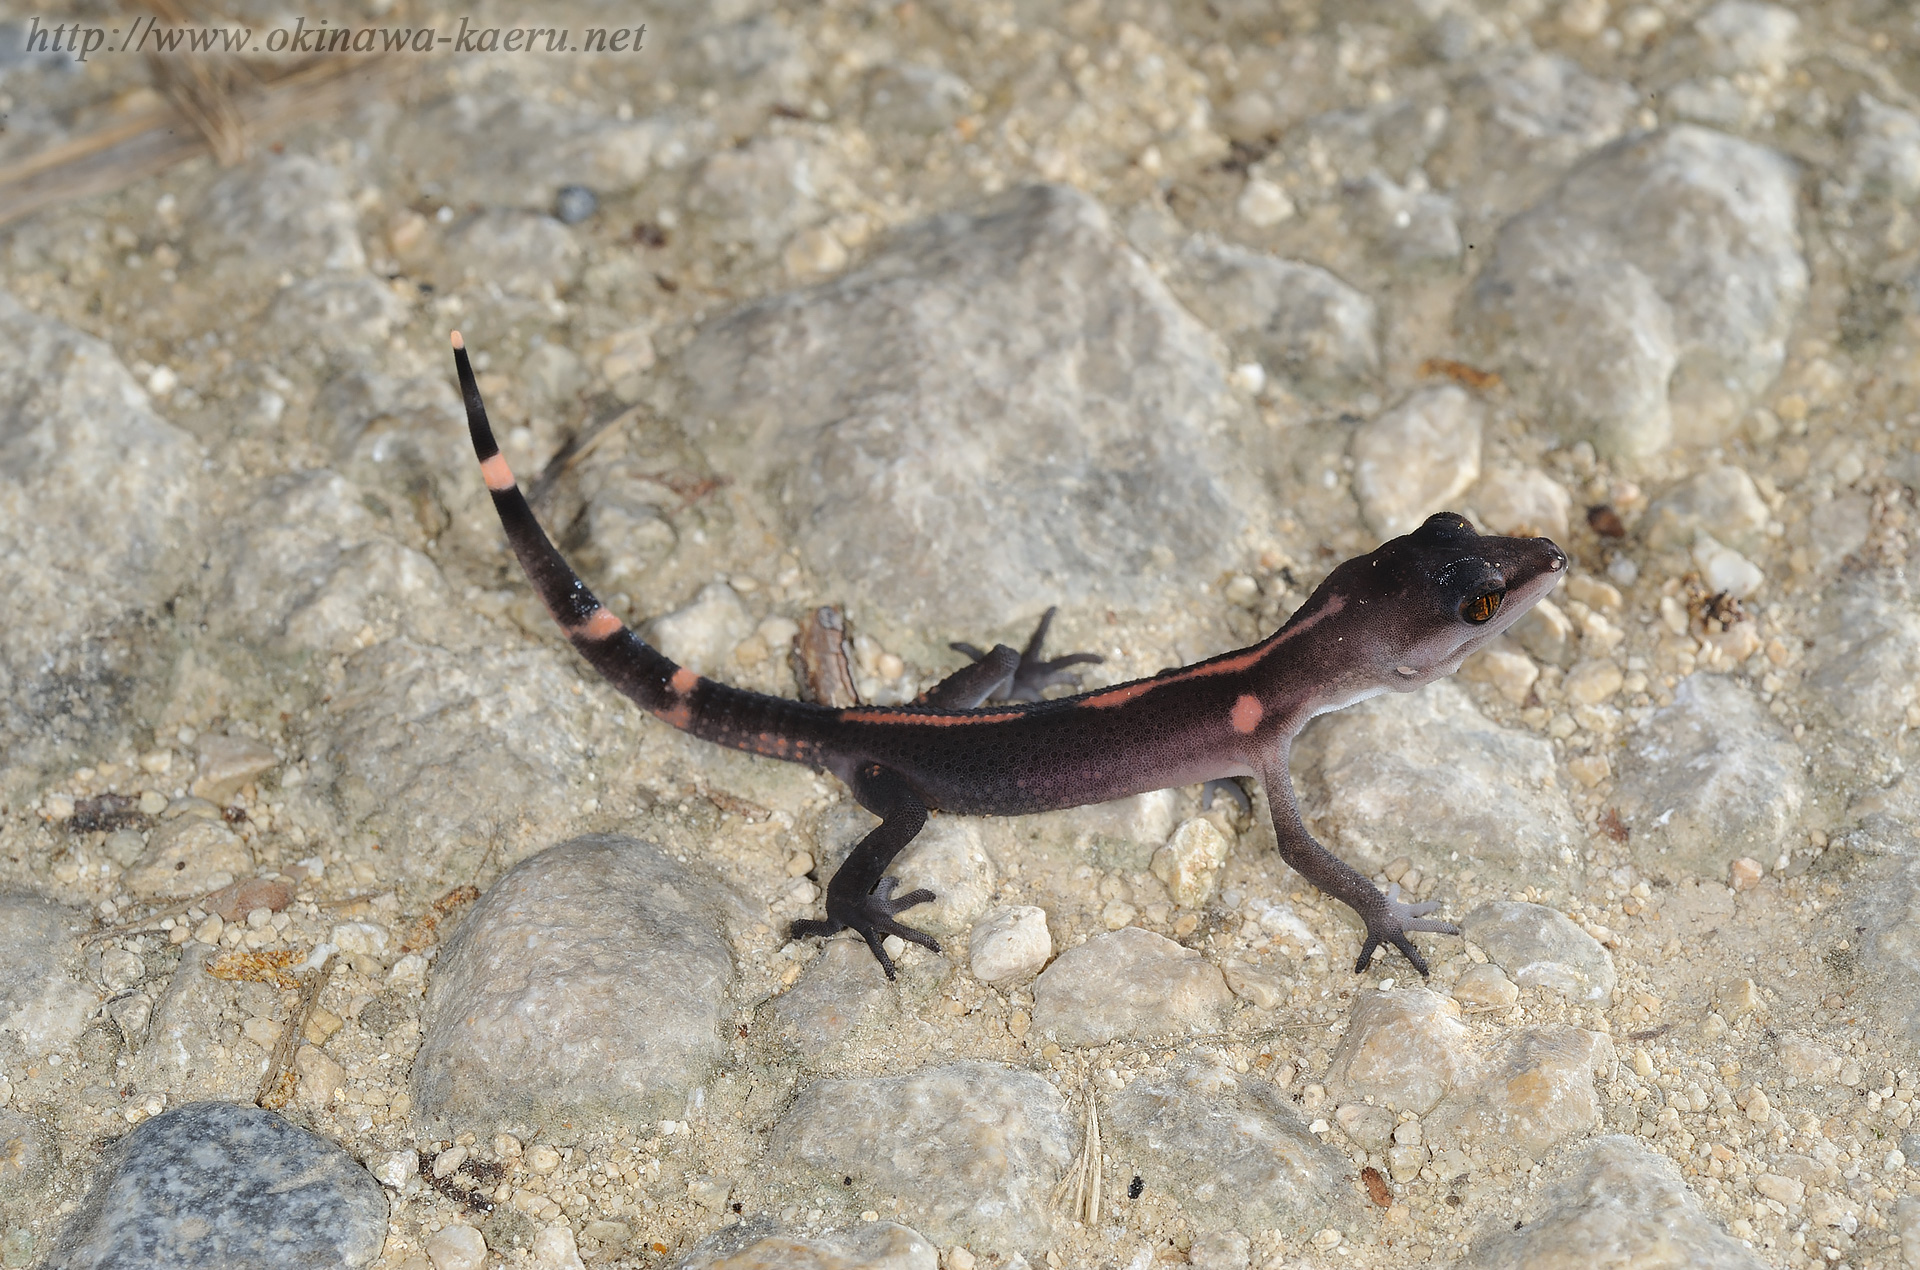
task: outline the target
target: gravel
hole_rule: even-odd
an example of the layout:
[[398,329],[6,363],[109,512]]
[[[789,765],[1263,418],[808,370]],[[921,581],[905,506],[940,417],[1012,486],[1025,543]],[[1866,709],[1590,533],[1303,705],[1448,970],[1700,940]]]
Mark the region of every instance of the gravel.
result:
[[[416,57],[404,92],[260,136],[236,166],[194,160],[0,226],[0,587],[23,616],[0,629],[0,1143],[0,1264],[43,1265],[138,1135],[194,1104],[267,1105],[386,1209],[365,1238],[382,1264],[996,1266],[1552,1264],[1589,1258],[1878,1269],[1920,1247],[1920,985],[1915,626],[1920,119],[1905,73],[1920,45],[1897,7],[1505,2],[1313,14],[1184,1],[1165,7],[667,5],[634,55]],[[909,914],[944,950],[904,949],[892,984],[856,938],[787,939],[870,818],[830,775],[711,748],[632,710],[557,635],[507,554],[464,436],[445,346],[463,330],[507,456],[555,537],[609,607],[721,681],[796,697],[792,633],[837,606],[863,700],[907,701],[961,664],[949,641],[1021,643],[1054,604],[1050,652],[1098,652],[1081,681],[1098,688],[1251,644],[1284,623],[1332,566],[1440,504],[1492,529],[1550,534],[1571,558],[1564,585],[1449,682],[1317,719],[1292,756],[1308,827],[1365,874],[1467,929],[1417,935],[1430,979],[1389,953],[1356,977],[1359,927],[1278,859],[1264,817],[1187,787],[1040,817],[935,820],[893,871],[940,899]],[[6,59],[0,163],[26,163],[158,101],[145,59],[32,54]]]

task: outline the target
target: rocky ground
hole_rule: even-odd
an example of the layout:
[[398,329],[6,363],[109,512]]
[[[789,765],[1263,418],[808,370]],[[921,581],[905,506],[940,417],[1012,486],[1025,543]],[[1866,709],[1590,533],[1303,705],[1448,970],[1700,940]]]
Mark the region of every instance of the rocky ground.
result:
[[[1511,0],[1356,3],[766,5],[651,7],[637,54],[420,56],[392,92],[222,170],[207,160],[0,229],[0,1263],[909,1268],[1640,1265],[1919,1266],[1920,786],[1906,768],[1920,714],[1920,603],[1912,592],[1920,436],[1920,25],[1900,6]],[[852,939],[785,941],[868,818],[829,777],[688,742],[604,688],[558,636],[507,556],[461,430],[445,333],[464,331],[511,460],[547,523],[604,597],[682,662],[750,688],[796,696],[789,646],[818,605],[844,608],[862,696],[903,701],[959,664],[947,641],[1016,642],[1055,603],[1054,648],[1099,651],[1089,687],[1212,655],[1272,630],[1336,563],[1446,506],[1496,530],[1551,534],[1574,561],[1565,587],[1453,680],[1317,720],[1295,752],[1295,778],[1315,832],[1363,870],[1441,905],[1465,937],[1422,936],[1433,978],[1390,956],[1355,976],[1359,928],[1276,859],[1263,804],[1202,806],[1195,788],[1023,820],[936,819],[895,870],[942,897],[914,915],[946,951],[903,948],[894,985]],[[17,161],[155,100],[141,59],[32,52],[29,25],[112,16],[15,9],[0,32],[0,161]],[[461,18],[365,5],[367,24]]]

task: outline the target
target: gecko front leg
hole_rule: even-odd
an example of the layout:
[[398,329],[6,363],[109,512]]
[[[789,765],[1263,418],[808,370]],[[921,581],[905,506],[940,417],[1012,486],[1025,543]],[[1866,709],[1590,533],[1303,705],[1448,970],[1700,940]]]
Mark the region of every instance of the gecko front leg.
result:
[[1377,948],[1386,943],[1398,948],[1423,978],[1429,976],[1429,966],[1408,937],[1413,931],[1460,935],[1457,925],[1427,916],[1439,907],[1434,901],[1409,904],[1400,900],[1397,882],[1384,894],[1368,879],[1317,841],[1307,830],[1299,814],[1288,766],[1288,746],[1283,745],[1277,757],[1264,768],[1262,777],[1280,854],[1287,864],[1321,890],[1351,907],[1365,924],[1367,934],[1354,968],[1357,973],[1366,971]]

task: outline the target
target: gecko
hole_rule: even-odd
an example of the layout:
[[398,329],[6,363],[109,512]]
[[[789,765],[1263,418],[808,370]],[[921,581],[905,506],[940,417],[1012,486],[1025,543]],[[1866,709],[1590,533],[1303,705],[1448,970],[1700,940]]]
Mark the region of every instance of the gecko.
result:
[[682,667],[648,643],[598,600],[545,534],[495,440],[461,335],[450,337],[474,451],[510,548],[544,604],[579,654],[615,688],[666,724],[715,744],[830,772],[881,822],[861,839],[825,886],[824,917],[795,920],[789,933],[795,940],[852,930],[864,939],[890,980],[896,969],[883,944],[889,934],[939,953],[937,940],[899,920],[901,912],[936,899],[927,888],[899,894],[886,869],[936,812],[980,816],[1023,815],[1115,800],[1154,790],[1250,776],[1262,782],[1280,856],[1291,868],[1354,911],[1366,929],[1355,970],[1363,973],[1383,944],[1397,948],[1424,977],[1429,970],[1410,933],[1460,934],[1456,925],[1431,917],[1438,904],[1403,902],[1396,883],[1385,892],[1314,838],[1301,817],[1288,766],[1293,742],[1309,719],[1388,692],[1409,692],[1452,673],[1553,589],[1567,567],[1567,555],[1549,538],[1482,534],[1461,514],[1437,512],[1412,531],[1337,565],[1276,632],[1254,645],[1141,679],[1048,699],[1040,691],[1067,677],[1066,666],[1099,659],[1083,653],[1047,662],[1040,656],[1047,618],[1022,652],[1003,644],[985,652],[958,644],[973,660],[907,705],[834,707],[739,689]]

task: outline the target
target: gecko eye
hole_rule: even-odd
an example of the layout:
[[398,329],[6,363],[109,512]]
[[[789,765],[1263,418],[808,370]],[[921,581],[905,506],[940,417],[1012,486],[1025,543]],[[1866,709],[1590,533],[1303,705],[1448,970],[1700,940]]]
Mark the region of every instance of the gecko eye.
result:
[[1497,613],[1504,597],[1504,591],[1492,591],[1470,599],[1461,606],[1460,615],[1466,622],[1477,625],[1485,623]]

